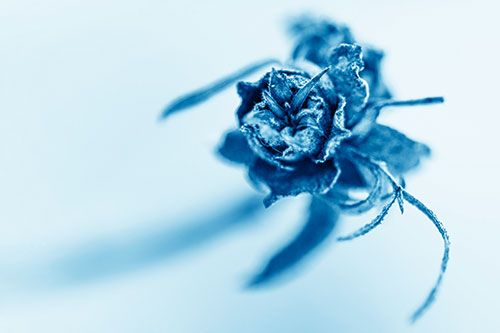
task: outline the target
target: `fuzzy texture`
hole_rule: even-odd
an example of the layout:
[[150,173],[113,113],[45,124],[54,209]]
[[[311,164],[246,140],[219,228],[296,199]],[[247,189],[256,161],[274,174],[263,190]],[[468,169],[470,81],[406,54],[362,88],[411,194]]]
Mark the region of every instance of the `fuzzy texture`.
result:
[[[403,101],[393,100],[380,72],[383,53],[376,48],[359,46],[347,27],[323,20],[302,16],[291,25],[290,30],[295,40],[290,63],[271,69],[255,82],[237,82],[237,91],[242,101],[236,112],[238,127],[225,134],[218,151],[223,158],[246,168],[252,184],[258,189],[267,188],[268,193],[264,200],[266,208],[284,197],[306,193],[312,196],[307,221],[302,231],[267,262],[263,269],[251,281],[250,286],[262,285],[277,277],[301,261],[331,234],[341,213],[361,214],[383,203],[382,210],[371,222],[348,235],[337,237],[338,241],[350,240],[364,235],[381,224],[391,207],[396,203],[403,214],[405,201],[414,206],[432,221],[442,236],[445,248],[439,277],[425,301],[412,316],[412,321],[418,319],[433,301],[446,269],[449,255],[449,237],[442,224],[430,209],[404,189],[404,175],[417,167],[422,159],[430,154],[430,149],[424,144],[414,141],[395,129],[378,123],[378,116],[385,107],[419,105],[444,102],[442,96]],[[163,117],[200,103],[246,75],[279,62],[272,60],[265,60],[249,66],[238,72],[176,100],[165,109]],[[359,199],[352,196],[353,190],[366,192],[366,197]]]

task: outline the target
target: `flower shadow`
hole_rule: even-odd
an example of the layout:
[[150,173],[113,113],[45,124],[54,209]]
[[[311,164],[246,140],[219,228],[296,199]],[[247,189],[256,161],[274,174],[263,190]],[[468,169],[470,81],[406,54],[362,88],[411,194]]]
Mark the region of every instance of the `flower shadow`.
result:
[[61,286],[67,284],[84,283],[132,272],[179,256],[204,246],[230,232],[259,222],[258,215],[264,210],[261,196],[248,196],[233,204],[220,209],[210,215],[196,218],[177,224],[182,226],[175,229],[170,228],[149,230],[145,232],[138,232],[131,235],[119,235],[112,238],[104,239],[76,247],[70,253],[56,259],[52,262],[50,270],[54,276],[57,285]]

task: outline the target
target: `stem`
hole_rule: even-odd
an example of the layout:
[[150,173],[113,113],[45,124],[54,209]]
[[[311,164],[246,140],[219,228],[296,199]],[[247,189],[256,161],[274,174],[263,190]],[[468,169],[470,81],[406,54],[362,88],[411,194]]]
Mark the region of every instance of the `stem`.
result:
[[161,121],[172,114],[185,109],[193,107],[207,100],[216,94],[220,92],[234,83],[262,68],[274,64],[281,64],[280,60],[272,59],[265,59],[249,65],[241,69],[206,86],[185,95],[179,97],[170,103],[164,110],[160,116]]
[[[424,214],[434,225],[440,234],[443,240],[444,248],[440,271],[438,278],[425,300],[417,309],[413,314],[410,319],[412,323],[419,319],[428,308],[432,304],[436,297],[437,292],[442,282],[447,266],[449,260],[450,242],[448,233],[442,222],[438,220],[437,215],[424,204],[400,186],[392,175],[380,164],[371,160],[371,159],[349,148],[348,152],[353,158],[364,164],[370,164],[378,168],[383,173],[394,188],[395,191],[401,191],[404,200],[414,206]],[[397,195],[396,195],[390,203],[392,205]]]

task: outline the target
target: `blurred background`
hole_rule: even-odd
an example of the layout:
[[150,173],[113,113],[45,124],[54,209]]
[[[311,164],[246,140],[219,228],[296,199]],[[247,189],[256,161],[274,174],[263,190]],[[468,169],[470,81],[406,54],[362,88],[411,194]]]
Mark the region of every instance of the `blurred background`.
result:
[[[493,1],[274,1],[53,1],[1,0],[0,9],[0,332],[498,332],[500,261],[498,194],[500,169],[497,91],[499,40],[498,5]],[[203,105],[161,123],[156,119],[169,100],[261,58],[272,57],[286,59],[293,44],[285,32],[287,18],[305,12],[320,14],[350,25],[358,41],[374,45],[386,51],[383,72],[397,99],[444,95],[445,105],[388,109],[380,120],[433,147],[433,156],[407,178],[408,189],[435,211],[448,228],[452,242],[449,269],[435,303],[421,320],[411,327],[407,319],[425,297],[438,274],[442,251],[442,239],[427,219],[409,206],[403,217],[394,209],[381,227],[365,237],[346,243],[325,242],[311,258],[275,285],[257,290],[245,290],[244,285],[270,255],[293,237],[303,224],[307,197],[287,198],[266,211],[258,209],[243,217],[235,207],[254,207],[256,192],[248,185],[244,170],[224,163],[213,154],[222,134],[235,125],[234,110],[240,101],[233,87]],[[377,213],[372,211],[367,216],[344,218],[336,233],[350,232]]]

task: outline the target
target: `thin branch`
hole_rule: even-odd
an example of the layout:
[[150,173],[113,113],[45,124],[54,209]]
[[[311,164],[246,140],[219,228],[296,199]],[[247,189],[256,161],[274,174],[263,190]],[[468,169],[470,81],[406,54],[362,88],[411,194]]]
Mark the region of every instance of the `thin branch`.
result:
[[237,81],[267,66],[274,64],[281,64],[280,60],[272,59],[267,59],[251,64],[241,69],[206,86],[185,95],[179,97],[173,101],[165,108],[160,116],[160,120],[162,120],[174,113],[181,111],[181,110],[193,107],[207,100],[216,94],[235,83]]

